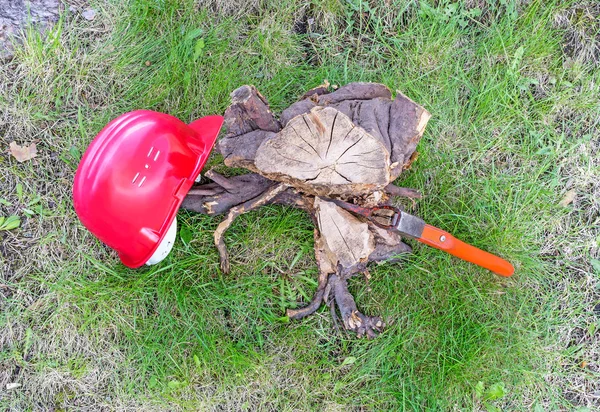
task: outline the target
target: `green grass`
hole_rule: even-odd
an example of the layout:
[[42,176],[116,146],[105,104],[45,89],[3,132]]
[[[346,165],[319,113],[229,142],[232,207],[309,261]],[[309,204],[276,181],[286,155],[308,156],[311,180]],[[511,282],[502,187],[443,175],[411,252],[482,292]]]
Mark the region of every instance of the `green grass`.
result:
[[[486,3],[412,2],[367,3],[361,0],[293,1],[239,3],[133,0],[122,3],[94,3],[100,14],[92,23],[68,14],[44,38],[31,31],[13,61],[0,65],[0,138],[3,149],[10,141],[38,143],[38,159],[21,165],[4,153],[0,158],[0,216],[20,215],[21,228],[3,233],[0,258],[0,407],[17,410],[54,407],[59,410],[106,407],[110,409],[345,410],[568,410],[600,407],[599,272],[591,264],[600,254],[600,160],[598,137],[600,72],[586,45],[584,54],[567,54],[566,35],[594,3],[546,1]],[[284,310],[309,300],[316,286],[312,222],[300,211],[270,206],[241,217],[225,236],[232,256],[232,275],[222,275],[211,235],[220,219],[180,211],[181,231],[173,253],[160,265],[131,271],[82,227],[71,208],[70,186],[80,155],[103,125],[122,112],[142,108],[167,112],[187,121],[212,113],[222,113],[229,103],[229,92],[243,84],[255,84],[277,113],[325,79],[338,86],[354,81],[379,81],[423,104],[433,116],[418,147],[420,157],[397,183],[419,189],[427,196],[406,208],[478,247],[504,256],[517,266],[514,278],[503,279],[430,248],[414,244],[414,254],[397,263],[373,266],[369,285],[357,277],[350,284],[362,312],[383,315],[389,326],[377,339],[369,341],[334,332],[327,309],[303,321],[287,322]],[[563,207],[558,204],[568,190],[576,191],[575,202]],[[504,385],[505,395],[494,400],[492,385]],[[307,34],[294,31],[301,20],[307,21]],[[22,383],[19,389],[3,391],[8,382]]]

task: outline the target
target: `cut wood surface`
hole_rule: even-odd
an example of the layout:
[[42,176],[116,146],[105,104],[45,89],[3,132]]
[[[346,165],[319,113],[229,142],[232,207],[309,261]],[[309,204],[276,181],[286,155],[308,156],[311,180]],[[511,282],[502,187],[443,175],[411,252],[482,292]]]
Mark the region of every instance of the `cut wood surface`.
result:
[[367,194],[384,188],[390,181],[390,167],[389,154],[381,142],[351,122],[347,116],[335,109],[316,107],[308,113],[295,117],[278,133],[273,137],[264,141],[257,150],[255,164],[257,171],[270,179],[287,183],[294,186],[307,193],[318,195],[347,194]]
[[361,262],[366,262],[369,256],[375,248],[374,239],[373,235],[369,230],[368,224],[362,221],[347,211],[330,202],[321,199],[317,197],[315,200],[315,208],[317,212],[318,227],[327,247],[327,253],[334,268],[340,265],[344,268],[348,268]]

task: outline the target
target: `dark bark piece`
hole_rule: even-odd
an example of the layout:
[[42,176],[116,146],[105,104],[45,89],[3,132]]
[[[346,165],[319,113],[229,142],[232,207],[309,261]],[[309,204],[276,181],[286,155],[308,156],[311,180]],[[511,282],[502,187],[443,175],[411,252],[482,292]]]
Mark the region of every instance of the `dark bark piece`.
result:
[[250,170],[255,170],[254,161],[258,147],[267,139],[276,136],[274,132],[262,130],[255,130],[239,136],[231,137],[225,137],[219,140],[217,147],[219,151],[224,157],[224,163],[230,167],[239,167],[246,168]]
[[237,189],[236,184],[226,177],[222,175],[211,169],[205,173],[205,177],[207,177],[227,191],[231,192]]
[[280,118],[281,124],[284,128],[290,120],[297,116],[310,112],[310,110],[317,105],[311,100],[307,99],[296,102],[283,111]]
[[319,96],[330,93],[329,88],[329,83],[327,82],[324,84],[316,87],[306,92],[300,99],[301,100],[305,99],[314,98],[315,98],[315,95],[318,101],[318,96]]
[[251,173],[246,175],[236,176],[227,179],[232,187],[228,190],[216,183],[210,183],[194,187],[184,199],[181,207],[184,209],[208,215],[214,215],[227,212],[232,208],[258,196],[276,183],[258,174]]
[[411,247],[403,242],[401,237],[398,233],[382,229],[372,223],[369,223],[369,228],[375,239],[376,245],[375,249],[369,256],[369,262],[385,262],[383,261],[393,262],[398,261],[397,256],[402,254],[409,253],[413,250]]
[[389,133],[392,144],[392,151],[391,153],[392,161],[397,163],[392,172],[393,179],[398,177],[413,154],[428,122],[431,116],[429,112],[398,91],[396,98],[391,105],[391,111],[389,127]]
[[369,83],[355,82],[341,87],[334,92],[319,96],[318,100],[318,104],[324,106],[334,104],[346,100],[367,100],[380,97],[384,98],[391,99],[391,92],[385,85],[377,83]]
[[384,189],[385,192],[393,196],[404,197],[415,199],[419,199],[422,198],[422,194],[418,190],[410,188],[400,187],[393,184],[388,184]]
[[252,131],[259,129],[274,132],[278,132],[281,128],[279,123],[274,117],[269,108],[267,101],[257,90],[254,86],[246,85],[234,90],[231,94],[232,103],[226,110],[224,118],[224,126],[227,131],[225,137],[229,138],[243,135]]
[[187,195],[188,197],[193,196],[214,196],[223,192],[223,188],[216,184],[211,184],[211,187],[207,187],[210,185],[206,185],[201,188],[193,189],[190,190]]
[[393,245],[379,244],[369,258],[369,262],[385,262],[394,263],[400,261],[399,255],[409,253],[413,250],[410,246],[402,242],[397,243],[399,244]]

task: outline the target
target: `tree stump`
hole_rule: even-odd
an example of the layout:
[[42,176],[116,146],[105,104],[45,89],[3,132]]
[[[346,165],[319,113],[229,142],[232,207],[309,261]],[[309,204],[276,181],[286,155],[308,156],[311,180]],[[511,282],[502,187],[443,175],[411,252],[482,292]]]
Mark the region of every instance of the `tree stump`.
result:
[[391,196],[420,197],[420,193],[412,189],[397,187],[391,183],[413,161],[416,146],[430,117],[426,110],[399,92],[393,101],[390,90],[384,85],[372,83],[352,83],[330,92],[328,83],[311,90],[284,111],[278,121],[270,110],[266,99],[252,86],[242,86],[231,93],[232,103],[225,113],[226,135],[216,144],[227,166],[248,169],[250,174],[228,178],[209,170],[206,175],[212,182],[194,187],[184,200],[182,208],[210,215],[228,213],[215,232],[215,243],[219,251],[222,271],[229,272],[230,263],[223,235],[238,215],[267,204],[280,204],[299,208],[307,212],[315,225],[315,255],[319,271],[318,286],[312,301],[305,307],[286,311],[291,319],[300,319],[313,313],[323,304],[328,305],[336,325],[339,311],[343,327],[361,336],[373,337],[384,328],[384,321],[379,317],[367,316],[358,311],[354,298],[348,291],[347,279],[357,274],[366,272],[368,263],[393,260],[395,256],[411,251],[398,234],[384,230],[367,221],[340,208],[328,199],[343,199],[366,207],[388,202]]
[[352,122],[345,114],[333,108],[315,107],[309,112],[295,117],[278,133],[261,144],[256,152],[255,167],[260,174],[272,180],[283,182],[300,190],[305,193],[320,196],[359,194],[368,194],[382,189],[390,183],[390,157],[388,151],[380,141]]

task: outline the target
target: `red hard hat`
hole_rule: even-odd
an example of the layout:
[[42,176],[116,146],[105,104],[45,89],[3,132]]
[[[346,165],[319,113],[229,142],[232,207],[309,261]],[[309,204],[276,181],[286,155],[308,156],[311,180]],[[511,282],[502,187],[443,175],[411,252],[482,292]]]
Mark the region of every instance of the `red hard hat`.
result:
[[83,156],[76,172],[73,189],[74,205],[77,214],[85,226],[103,242],[117,251],[122,262],[128,267],[135,268],[147,262],[156,250],[174,221],[178,208],[206,162],[223,122],[222,116],[206,116],[187,125],[173,116],[147,110],[138,110],[124,114],[110,122],[94,139]]

